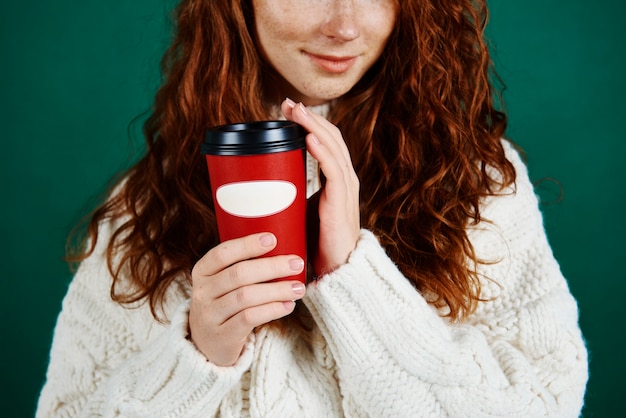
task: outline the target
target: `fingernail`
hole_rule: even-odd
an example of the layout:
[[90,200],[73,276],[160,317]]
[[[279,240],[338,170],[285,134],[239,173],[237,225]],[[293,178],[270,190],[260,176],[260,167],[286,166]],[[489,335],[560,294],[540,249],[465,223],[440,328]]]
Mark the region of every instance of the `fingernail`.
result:
[[262,246],[266,247],[270,247],[274,245],[276,241],[275,242],[275,238],[273,234],[263,234],[259,239]]
[[319,145],[320,143],[319,139],[316,135],[311,133],[310,136],[311,140],[314,144]]
[[293,109],[295,107],[296,103],[288,97],[286,97],[285,100],[286,104],[291,108]]
[[295,302],[291,301],[286,301],[282,303],[287,311],[291,311],[293,310],[295,306]]
[[293,258],[289,260],[289,262],[290,268],[294,271],[301,271],[304,267],[304,261],[300,258]]
[[292,288],[293,292],[297,295],[302,295],[305,291],[305,286],[304,284],[300,282],[295,282],[297,283],[292,284]]
[[301,102],[298,105],[300,109],[305,115],[309,116],[309,113],[305,105]]

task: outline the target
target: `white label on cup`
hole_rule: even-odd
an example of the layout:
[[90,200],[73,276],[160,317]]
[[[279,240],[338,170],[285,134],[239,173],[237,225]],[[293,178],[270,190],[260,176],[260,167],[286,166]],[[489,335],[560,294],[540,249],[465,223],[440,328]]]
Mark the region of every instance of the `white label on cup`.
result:
[[269,180],[265,181],[255,181],[231,183],[220,186],[216,191],[216,198],[218,203],[224,211],[235,216],[252,218],[272,215],[280,212],[286,209],[292,204],[296,197],[297,193],[297,189],[295,185],[286,181],[280,181]]

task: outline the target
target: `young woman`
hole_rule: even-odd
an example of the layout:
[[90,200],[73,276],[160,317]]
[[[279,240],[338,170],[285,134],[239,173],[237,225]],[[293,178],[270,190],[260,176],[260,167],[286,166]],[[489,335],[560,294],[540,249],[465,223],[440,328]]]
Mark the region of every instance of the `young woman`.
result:
[[[488,10],[481,0],[183,0],[177,9],[177,34],[163,61],[164,81],[145,129],[148,147],[145,157],[126,173],[90,221],[86,246],[57,323],[46,382],[39,401],[38,416],[210,417],[447,416],[540,416],[573,417],[580,413],[587,377],[586,350],[579,330],[577,307],[548,245],[533,189],[524,166],[511,143],[503,139],[506,125],[490,75],[490,61],[483,35]],[[259,259],[276,245],[276,237],[268,231],[219,244],[206,164],[200,151],[206,128],[220,124],[278,118],[293,120],[308,130],[310,204],[317,209],[319,238],[311,253],[313,272],[307,286],[288,278],[304,269],[304,260],[289,254]]]

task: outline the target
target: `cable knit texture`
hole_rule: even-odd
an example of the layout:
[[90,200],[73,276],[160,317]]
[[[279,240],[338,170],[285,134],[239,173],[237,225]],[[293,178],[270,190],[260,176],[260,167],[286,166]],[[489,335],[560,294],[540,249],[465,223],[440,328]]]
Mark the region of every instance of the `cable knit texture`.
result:
[[37,417],[473,417],[576,417],[580,413],[587,377],[587,354],[579,328],[577,307],[547,241],[536,199],[525,168],[516,152],[505,142],[506,152],[518,171],[517,187],[485,201],[481,213],[490,222],[483,222],[469,232],[479,258],[493,262],[478,267],[483,281],[483,296],[489,298],[463,323],[450,323],[407,282],[371,232],[364,229],[348,263],[310,285],[304,301],[316,324],[306,340],[292,328],[282,332],[274,327],[261,327],[250,337],[238,362],[233,367],[218,367],[207,361],[186,338],[189,289],[182,284],[171,287],[165,308],[172,323],[164,324],[154,321],[146,304],[129,309],[112,302],[109,295],[111,281],[103,254],[112,226],[103,224],[96,252],[82,264],[68,290],[56,327],[47,377],[38,405]]

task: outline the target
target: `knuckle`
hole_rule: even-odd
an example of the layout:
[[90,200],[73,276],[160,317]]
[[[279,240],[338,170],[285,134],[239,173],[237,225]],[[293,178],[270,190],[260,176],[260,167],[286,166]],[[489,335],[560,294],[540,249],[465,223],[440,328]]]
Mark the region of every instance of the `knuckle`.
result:
[[238,306],[247,306],[247,305],[249,301],[249,291],[244,287],[242,288],[238,288],[235,292],[235,299]]
[[244,274],[243,270],[243,266],[241,263],[237,263],[233,265],[228,269],[229,280],[235,285],[240,285],[243,281]]
[[204,299],[200,292],[192,290],[191,299],[191,306],[194,307],[202,307],[204,304]]
[[230,251],[229,247],[226,245],[219,245],[210,250],[211,256],[214,260],[217,265],[223,266],[228,264],[228,255]]
[[206,255],[197,261],[195,263],[190,270],[189,275],[191,280],[191,284],[195,286],[196,285],[203,282],[203,278],[205,278],[212,275],[213,273]]
[[251,328],[256,326],[255,322],[256,316],[254,314],[252,309],[244,309],[240,314],[240,320],[241,324],[247,328]]

